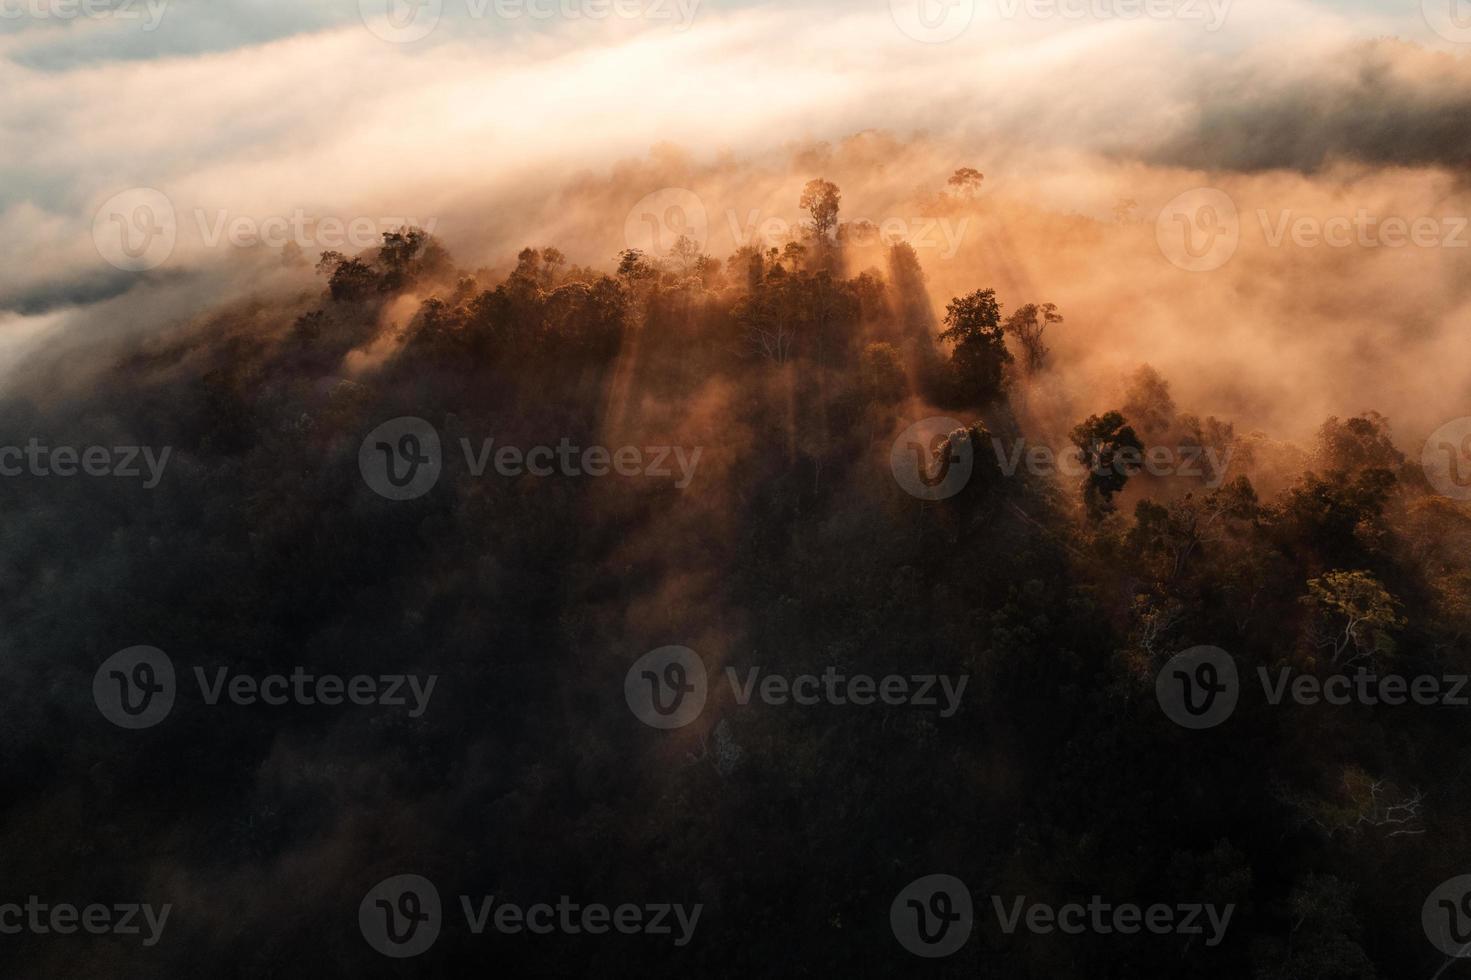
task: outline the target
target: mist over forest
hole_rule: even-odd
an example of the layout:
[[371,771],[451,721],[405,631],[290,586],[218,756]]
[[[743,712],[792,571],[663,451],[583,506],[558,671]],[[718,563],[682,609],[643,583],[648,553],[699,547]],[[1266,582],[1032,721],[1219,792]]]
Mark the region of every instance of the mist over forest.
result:
[[422,35],[397,15],[177,2],[149,29],[100,15],[57,25],[29,7],[0,37],[0,173],[0,645],[10,682],[0,689],[0,973],[13,977],[832,976],[1160,977],[1351,980],[1458,976],[1471,956],[1471,682],[1471,182],[1471,64],[1452,20],[1391,4],[1231,3],[1137,21],[1094,1],[1078,19],[961,0],[976,18],[951,38],[906,5],[667,4],[670,18],[482,18],[454,4]]

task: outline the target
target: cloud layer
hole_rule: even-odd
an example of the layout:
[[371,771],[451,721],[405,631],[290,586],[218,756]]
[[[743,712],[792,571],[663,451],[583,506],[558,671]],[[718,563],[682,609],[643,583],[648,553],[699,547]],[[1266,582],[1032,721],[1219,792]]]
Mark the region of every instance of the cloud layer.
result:
[[[1324,222],[1366,208],[1381,217],[1442,218],[1463,214],[1471,63],[1412,13],[1386,4],[1346,8],[1296,1],[1234,3],[1218,32],[1191,18],[1035,17],[1029,5],[982,4],[962,35],[942,45],[909,37],[886,4],[700,5],[688,29],[671,20],[475,19],[453,2],[431,35],[410,45],[384,42],[352,9],[237,3],[172,5],[152,33],[124,21],[21,22],[0,40],[1,130],[0,299],[11,369],[35,343],[77,344],[111,329],[143,330],[252,284],[274,250],[246,247],[261,231],[306,225],[305,253],[341,246],[323,228],[429,224],[466,265],[503,263],[521,244],[558,244],[576,261],[607,266],[625,245],[633,204],[666,188],[692,188],[707,212],[707,249],[722,257],[755,218],[796,223],[795,188],[820,173],[845,187],[845,219],[900,220],[918,235],[948,172],[964,164],[985,170],[988,206],[942,260],[921,248],[936,299],[993,284],[1008,298],[1062,302],[1093,338],[1075,353],[1097,382],[1147,359],[1188,375],[1208,336],[1214,366],[1191,382],[1212,407],[1266,426],[1360,409],[1351,395],[1373,388],[1378,364],[1425,365],[1439,384],[1464,389],[1465,248],[1283,248],[1266,242],[1285,215]],[[1180,271],[1161,254],[1154,218],[1179,193],[1205,185],[1224,189],[1240,207],[1242,247],[1230,266],[1205,276]],[[171,202],[178,238],[166,263],[144,274],[122,272],[100,259],[92,228],[97,208],[120,190],[154,187]],[[1406,399],[1415,426],[1430,425],[1443,406]],[[1295,390],[1308,404],[1291,407],[1282,391]],[[1120,200],[1136,205],[1117,221]]]

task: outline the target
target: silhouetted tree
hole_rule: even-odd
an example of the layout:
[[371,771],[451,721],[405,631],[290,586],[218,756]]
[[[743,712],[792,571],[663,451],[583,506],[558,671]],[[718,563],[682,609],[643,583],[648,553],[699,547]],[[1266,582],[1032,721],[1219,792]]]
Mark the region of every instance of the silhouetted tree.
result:
[[957,196],[971,198],[975,196],[984,180],[984,175],[979,171],[970,167],[964,167],[955,171],[946,183]]
[[1049,350],[1042,339],[1047,327],[1064,321],[1055,304],[1047,303],[1041,305],[1027,304],[1014,311],[1003,324],[1004,331],[1017,339],[1023,350],[1025,368],[1029,374],[1039,373],[1045,366]]
[[1351,571],[1333,571],[1307,582],[1308,592],[1301,600],[1315,614],[1309,629],[1315,646],[1330,655],[1332,665],[1341,667],[1360,662],[1373,662],[1394,652],[1394,644],[1389,632],[1406,624],[1398,613],[1399,603],[1371,573],[1361,570]]
[[1166,435],[1175,424],[1176,407],[1170,392],[1169,383],[1151,365],[1143,364],[1131,376],[1123,399],[1122,411],[1142,436],[1148,439],[1158,439]]
[[841,192],[835,184],[822,179],[815,179],[806,183],[798,205],[809,214],[810,223],[809,229],[813,238],[822,249],[830,245],[837,223],[841,200]]
[[1004,368],[1013,360],[1006,348],[1001,320],[1001,310],[993,289],[985,289],[953,300],[948,304],[945,319],[946,330],[938,336],[941,341],[953,344],[951,359],[951,378],[953,397],[960,404],[982,405],[993,401],[1000,395]]
[[1143,445],[1122,414],[1116,411],[1110,411],[1101,416],[1091,416],[1072,430],[1070,438],[1078,450],[1080,460],[1089,471],[1082,483],[1083,498],[1088,515],[1096,521],[1113,511],[1113,497],[1123,489],[1142,461]]

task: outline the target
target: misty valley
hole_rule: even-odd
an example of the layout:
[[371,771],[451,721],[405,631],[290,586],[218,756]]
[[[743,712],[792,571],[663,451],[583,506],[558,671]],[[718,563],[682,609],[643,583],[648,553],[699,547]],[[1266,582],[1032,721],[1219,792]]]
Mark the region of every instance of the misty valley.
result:
[[173,0],[136,4],[0,3],[0,746],[0,976],[21,978],[570,977],[996,977],[1044,980],[1450,980],[1471,970],[1471,268],[1471,31],[1453,0],[990,3],[985,0],[559,0],[555,3]]

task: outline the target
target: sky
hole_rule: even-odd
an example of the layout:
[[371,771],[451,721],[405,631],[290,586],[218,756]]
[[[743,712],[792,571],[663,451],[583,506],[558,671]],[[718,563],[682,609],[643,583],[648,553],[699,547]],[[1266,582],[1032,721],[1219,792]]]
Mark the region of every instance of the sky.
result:
[[[707,249],[723,258],[750,217],[796,222],[794,191],[806,177],[844,175],[846,216],[919,222],[947,173],[964,164],[980,168],[998,212],[1016,215],[1008,247],[965,241],[928,270],[938,295],[985,277],[1063,296],[1100,323],[1116,319],[1143,282],[1220,330],[1284,331],[1286,322],[1323,316],[1300,299],[1348,283],[1411,283],[1383,314],[1438,322],[1412,328],[1448,344],[1467,261],[1459,248],[1297,253],[1264,264],[1252,253],[1289,212],[1327,221],[1365,201],[1386,214],[1446,219],[1466,212],[1464,170],[1471,157],[1471,2],[1442,0],[1335,3],[1292,0],[814,0],[780,3],[686,0],[342,0],[288,3],[271,0],[0,0],[0,375],[0,383],[37,346],[67,335],[77,344],[104,328],[143,331],[187,317],[200,306],[261,285],[239,273],[259,257],[254,241],[301,240],[309,257],[329,246],[352,252],[399,223],[429,226],[465,264],[497,266],[524,244],[558,244],[573,260],[606,267],[629,241],[641,207],[697,188]],[[1183,275],[1147,234],[1137,270],[1127,230],[1087,251],[1039,232],[1070,216],[1108,226],[1123,199],[1138,207],[1129,220],[1152,232],[1180,193],[1222,187],[1240,208],[1244,254],[1216,276]],[[121,231],[145,232],[168,212],[167,256],[117,254]],[[1183,350],[1177,324],[1135,325],[1154,350]],[[1103,373],[1144,357],[1120,324]],[[1286,414],[1227,403],[1265,425]],[[1231,304],[1257,308],[1251,325],[1229,322]],[[1380,335],[1359,309],[1358,349]],[[1339,410],[1347,394],[1326,394],[1313,408]],[[1341,389],[1363,384],[1361,372],[1345,368]]]

